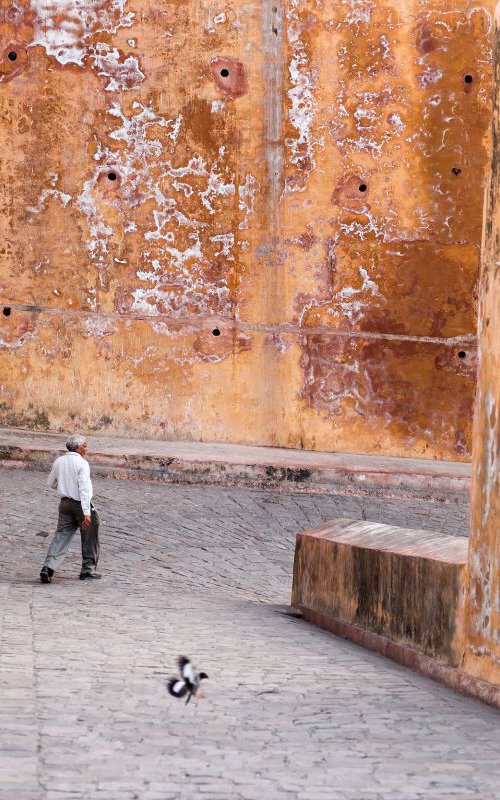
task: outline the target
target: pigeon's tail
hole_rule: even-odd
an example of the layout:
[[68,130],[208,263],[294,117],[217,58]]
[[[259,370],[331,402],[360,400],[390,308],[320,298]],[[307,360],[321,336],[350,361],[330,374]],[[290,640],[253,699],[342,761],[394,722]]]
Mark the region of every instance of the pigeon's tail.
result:
[[172,678],[168,680],[167,686],[169,694],[177,698],[181,698],[187,693],[188,687],[184,681],[177,678]]

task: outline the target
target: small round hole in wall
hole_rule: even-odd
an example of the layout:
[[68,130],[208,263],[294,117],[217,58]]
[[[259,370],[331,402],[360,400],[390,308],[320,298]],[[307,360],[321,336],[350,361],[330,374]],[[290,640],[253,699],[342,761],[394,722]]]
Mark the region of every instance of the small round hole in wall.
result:
[[367,184],[363,183],[361,183],[358,188],[360,192],[364,193],[365,192],[367,191]]
[[229,70],[226,68],[222,68],[220,72],[220,75],[225,78],[227,78],[229,75]]
[[458,354],[457,354],[460,359],[465,359],[466,357],[466,351],[462,350],[458,351]]
[[462,170],[460,169],[462,168],[454,167],[451,170],[452,174],[456,176],[460,175]]
[[466,74],[464,77],[464,82],[467,84],[472,84],[473,80],[473,76],[470,74]]
[[107,176],[110,181],[116,181],[117,179],[117,173],[112,171],[108,173],[108,176]]
[[3,314],[6,318],[7,317],[11,315],[11,308],[9,307],[4,307],[3,310]]
[[10,51],[8,54],[8,56],[9,60],[13,62],[16,61],[17,57],[17,53],[14,51]]
[[216,328],[212,331],[212,335],[215,336],[220,336],[221,333],[219,329],[217,328]]

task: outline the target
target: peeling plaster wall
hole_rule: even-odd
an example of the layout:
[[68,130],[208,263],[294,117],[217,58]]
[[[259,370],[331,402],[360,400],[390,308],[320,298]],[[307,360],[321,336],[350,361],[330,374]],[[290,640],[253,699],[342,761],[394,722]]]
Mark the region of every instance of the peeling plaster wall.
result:
[[469,540],[469,587],[467,613],[467,640],[464,659],[464,669],[472,674],[500,686],[500,416],[499,411],[500,389],[500,348],[499,339],[500,315],[500,180],[500,3],[496,11],[494,69],[494,98],[492,120],[492,150],[491,169],[485,196],[485,204],[479,324],[478,390],[474,429],[474,453],[472,483],[471,522]]
[[264,0],[254,2],[203,0],[0,0],[1,241],[0,298],[0,423],[34,428],[99,430],[176,439],[208,440],[468,460],[476,360],[475,297],[480,245],[483,189],[488,152],[492,3],[440,0]]

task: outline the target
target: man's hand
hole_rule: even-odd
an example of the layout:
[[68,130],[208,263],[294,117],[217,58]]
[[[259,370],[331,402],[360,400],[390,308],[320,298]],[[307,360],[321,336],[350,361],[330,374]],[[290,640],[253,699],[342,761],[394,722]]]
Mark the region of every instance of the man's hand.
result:
[[89,515],[85,515],[81,526],[82,530],[84,530],[88,528],[90,526],[91,522],[91,516]]

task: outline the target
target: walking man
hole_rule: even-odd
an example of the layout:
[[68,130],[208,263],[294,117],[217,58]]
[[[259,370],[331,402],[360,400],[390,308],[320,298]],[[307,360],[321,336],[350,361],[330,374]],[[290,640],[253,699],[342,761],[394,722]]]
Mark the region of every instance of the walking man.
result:
[[81,534],[82,566],[80,580],[102,578],[95,571],[99,554],[99,542],[98,538],[99,518],[91,502],[93,492],[89,465],[85,458],[88,447],[85,437],[75,435],[70,437],[66,444],[68,452],[56,459],[47,480],[48,487],[56,489],[60,497],[58,525],[40,574],[41,583],[51,583],[55,570],[63,561],[75,532],[79,527]]

